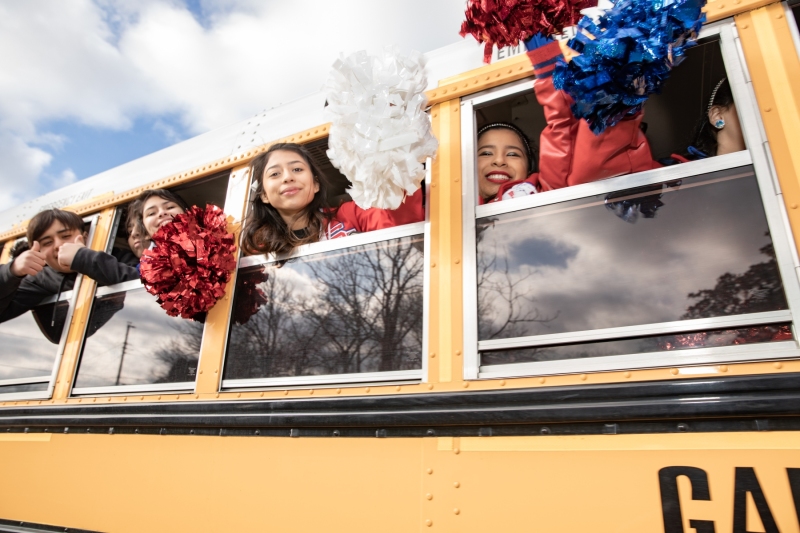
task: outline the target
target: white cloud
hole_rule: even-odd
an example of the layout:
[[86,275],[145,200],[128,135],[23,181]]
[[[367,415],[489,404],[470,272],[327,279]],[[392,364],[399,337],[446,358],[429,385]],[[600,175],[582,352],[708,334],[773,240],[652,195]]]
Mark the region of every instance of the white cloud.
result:
[[[30,1],[0,3],[0,49],[13,52],[0,55],[0,136],[12,139],[13,148],[3,147],[7,155],[20,158],[0,170],[0,210],[20,199],[42,193],[36,180],[53,157],[45,151],[59,148],[65,140],[40,129],[50,120],[71,120],[80,125],[117,130],[130,128],[137,117],[175,115],[193,135],[237,121],[254,113],[311,93],[321,88],[332,62],[340,52],[348,53],[365,48],[373,51],[394,43],[404,51],[428,51],[457,41],[465,0],[397,0],[376,2],[372,0],[299,0],[292,2],[237,0],[214,2],[202,0],[200,21],[178,0],[152,0],[133,2],[122,0],[72,0],[68,2]],[[28,186],[9,193],[14,177],[8,167],[26,167]]]

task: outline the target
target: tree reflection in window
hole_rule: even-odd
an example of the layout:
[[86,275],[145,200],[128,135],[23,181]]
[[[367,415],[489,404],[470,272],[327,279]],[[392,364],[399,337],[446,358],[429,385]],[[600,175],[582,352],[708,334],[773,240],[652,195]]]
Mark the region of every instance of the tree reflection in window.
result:
[[304,257],[277,264],[242,269],[238,277],[233,317],[226,358],[225,379],[234,379],[395,371],[421,368],[422,333],[423,237],[415,236]]

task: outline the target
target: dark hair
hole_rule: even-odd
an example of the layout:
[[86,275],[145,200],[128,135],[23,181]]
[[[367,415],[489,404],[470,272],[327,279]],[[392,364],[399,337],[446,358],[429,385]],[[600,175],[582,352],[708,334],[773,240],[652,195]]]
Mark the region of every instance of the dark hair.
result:
[[38,213],[30,220],[27,229],[27,239],[28,243],[32,243],[37,240],[51,227],[54,222],[59,221],[68,229],[83,231],[84,227],[84,222],[82,218],[73,212],[57,209],[49,209]]
[[168,201],[174,202],[178,205],[186,212],[189,208],[188,203],[179,195],[167,189],[148,189],[139,194],[136,200],[129,205],[127,213],[126,232],[131,224],[135,223],[146,236],[147,232],[144,230],[143,217],[144,206],[147,200],[153,197],[158,197]]
[[538,162],[537,151],[535,147],[522,130],[513,124],[505,122],[494,122],[482,126],[478,131],[476,139],[480,139],[481,136],[488,131],[495,129],[507,129],[512,131],[517,134],[522,142],[528,161],[528,175],[536,171]]
[[[726,109],[733,105],[734,101],[730,85],[727,79],[724,78],[716,84],[703,101],[708,103],[698,120],[694,128],[691,139],[690,145],[710,157],[716,155],[718,149],[717,132],[709,122],[708,113],[712,107],[718,106]],[[687,148],[685,155],[690,159],[696,159],[695,155],[690,153]]]
[[[318,241],[329,220],[335,216],[336,207],[328,203],[328,192],[330,187],[328,179],[319,168],[306,148],[302,145],[291,143],[278,143],[273,145],[264,153],[255,158],[250,164],[250,176],[255,188],[251,192],[250,205],[244,228],[242,247],[246,254],[288,254],[297,246]],[[300,235],[289,228],[274,206],[263,202],[263,175],[270,157],[275,151],[290,151],[299,155],[309,167],[319,188],[313,199],[298,216],[307,218],[308,224],[304,233]]]
[[30,249],[27,239],[21,239],[16,242],[13,246],[10,251],[10,258],[15,259],[20,255],[26,251]]
[[126,221],[124,230],[129,237],[132,232],[131,228],[135,225],[143,235],[147,234],[143,224],[141,214],[143,210],[143,202],[140,202],[138,199],[128,204],[126,215]]

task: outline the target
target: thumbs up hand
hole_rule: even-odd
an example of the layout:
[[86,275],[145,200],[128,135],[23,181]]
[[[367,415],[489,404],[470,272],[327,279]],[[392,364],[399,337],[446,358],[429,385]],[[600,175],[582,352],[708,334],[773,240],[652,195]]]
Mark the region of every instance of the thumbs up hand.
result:
[[34,241],[32,247],[18,256],[13,262],[10,268],[12,273],[18,277],[23,277],[27,275],[35,276],[46,266],[45,255],[40,250],[40,246],[38,241]]
[[58,251],[57,259],[60,266],[67,269],[71,269],[72,263],[79,249],[86,248],[83,235],[79,234],[73,243],[65,243],[61,245]]

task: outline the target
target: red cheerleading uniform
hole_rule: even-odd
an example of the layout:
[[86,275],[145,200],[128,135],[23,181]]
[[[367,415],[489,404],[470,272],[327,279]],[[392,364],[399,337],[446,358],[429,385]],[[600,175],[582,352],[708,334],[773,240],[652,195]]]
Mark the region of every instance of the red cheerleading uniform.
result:
[[423,191],[421,187],[412,196],[407,196],[402,204],[395,210],[373,208],[365,210],[359,207],[352,200],[341,205],[333,218],[329,221],[323,238],[324,240],[345,237],[351,234],[378,230],[423,221],[425,216],[423,202]]
[[[539,152],[539,172],[532,174],[524,180],[504,184],[490,202],[581,184],[660,167],[658,163],[652,160],[649,144],[640,127],[643,116],[641,112],[620,122],[599,135],[593,133],[586,122],[575,118],[570,108],[574,100],[565,92],[554,89],[552,74],[556,64],[563,56],[559,44],[554,42],[528,52],[536,77],[534,88],[538,101],[543,108],[547,124],[540,137]],[[481,198],[480,203],[488,202]]]

